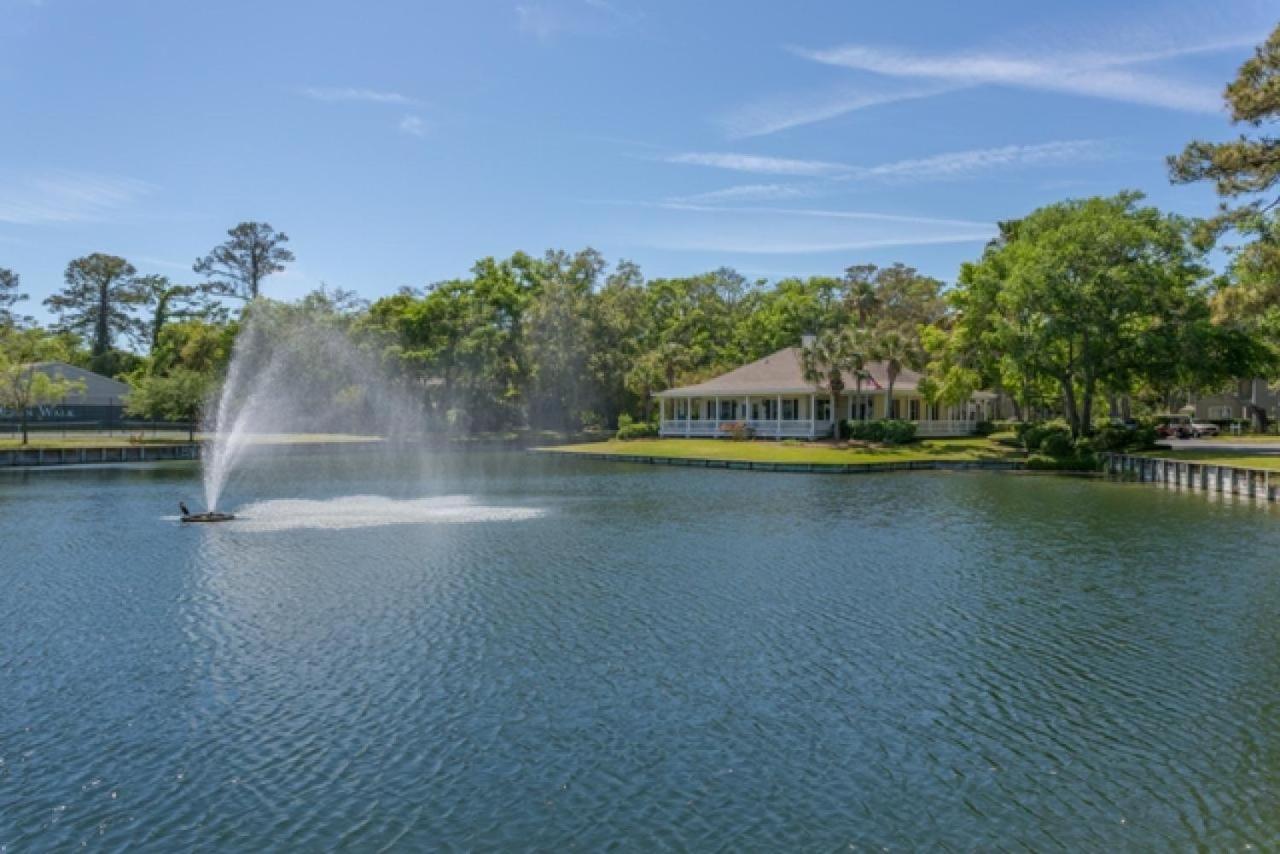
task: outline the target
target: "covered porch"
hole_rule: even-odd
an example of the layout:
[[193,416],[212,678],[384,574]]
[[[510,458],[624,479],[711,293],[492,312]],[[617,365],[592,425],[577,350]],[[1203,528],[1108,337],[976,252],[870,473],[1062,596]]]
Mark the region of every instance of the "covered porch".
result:
[[871,420],[894,418],[915,423],[919,437],[967,436],[975,433],[977,422],[991,417],[983,400],[974,400],[962,406],[940,407],[930,404],[912,389],[897,393],[887,407],[883,391],[843,394],[837,400],[833,419],[831,396],[819,393],[798,394],[790,393],[727,395],[666,395],[658,397],[660,410],[660,435],[665,437],[728,438],[742,431],[753,437],[818,439],[832,437],[839,420]]
[[660,412],[660,435],[688,437],[728,437],[740,430],[746,430],[751,436],[770,438],[816,438],[831,437],[835,424],[830,415],[830,400],[820,401],[816,395],[788,396],[777,394],[766,396],[760,395],[659,398]]

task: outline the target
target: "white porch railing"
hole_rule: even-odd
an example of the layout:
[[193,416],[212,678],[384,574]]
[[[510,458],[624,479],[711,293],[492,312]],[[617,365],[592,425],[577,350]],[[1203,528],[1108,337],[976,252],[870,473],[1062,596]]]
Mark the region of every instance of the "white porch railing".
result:
[[668,419],[660,422],[660,435],[675,437],[728,437],[733,425],[745,425],[755,436],[765,438],[805,438],[830,436],[832,429],[831,421],[789,420],[746,420]]
[[[745,424],[757,438],[812,438],[827,437],[832,434],[833,424],[829,421],[789,420],[751,420],[668,419],[660,421],[660,435],[673,437],[724,438],[729,436],[732,425]],[[976,422],[962,419],[916,421],[917,435],[922,438],[967,436],[975,434]]]

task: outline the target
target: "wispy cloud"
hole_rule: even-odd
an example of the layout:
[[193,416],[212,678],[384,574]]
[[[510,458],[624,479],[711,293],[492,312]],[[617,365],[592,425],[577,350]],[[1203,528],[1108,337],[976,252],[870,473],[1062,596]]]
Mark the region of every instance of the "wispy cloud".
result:
[[653,203],[605,202],[633,210],[612,216],[611,221],[626,234],[626,239],[656,249],[770,255],[794,255],[845,252],[897,246],[978,243],[991,239],[995,232],[994,224],[980,221],[853,210],[767,206],[731,206],[673,202]]
[[1086,96],[1189,112],[1210,113],[1221,111],[1220,85],[1181,80],[1170,75],[1140,70],[1136,66],[1190,55],[1243,47],[1254,43],[1254,35],[1246,39],[1224,39],[1129,53],[1103,53],[1094,51],[1024,54],[999,52],[925,53],[855,44],[820,50],[795,49],[798,55],[823,64],[893,77],[925,80],[958,88],[985,85],[998,85]]
[[988,223],[970,220],[891,214],[876,212],[805,208],[787,208],[767,206],[747,207],[727,207],[670,202],[657,205],[666,209],[713,213],[728,213],[758,215],[779,215],[789,217],[808,217],[841,220],[857,220],[867,222],[938,226],[952,226],[966,228],[990,228]]
[[[1111,148],[1102,141],[1083,139],[1054,141],[1027,145],[1016,144],[990,148],[946,152],[921,158],[899,160],[872,166],[860,166],[827,161],[778,158],[732,153],[682,153],[665,158],[667,162],[702,166],[741,172],[807,177],[835,182],[862,181],[916,181],[960,178],[993,170],[1097,160],[1107,156]],[[813,186],[802,187],[792,184],[751,184],[731,187],[683,198],[687,201],[725,201],[786,198],[820,194],[820,188]]]
[[754,201],[770,201],[800,198],[812,195],[816,192],[813,187],[790,184],[756,184],[738,185],[716,190],[674,197],[669,200],[674,203],[699,204]]
[[398,126],[400,131],[406,134],[417,137],[424,137],[428,135],[429,131],[429,127],[426,121],[419,116],[410,114],[403,117]]
[[795,94],[774,96],[753,102],[725,113],[717,120],[730,138],[745,138],[764,135],[833,118],[867,108],[930,97],[954,90],[956,85],[931,85],[880,92],[853,91],[844,89],[833,92]]
[[1189,79],[1158,64],[1202,54],[1247,50],[1266,37],[1274,17],[1258,2],[1214,9],[1201,8],[1194,14],[1172,7],[1160,16],[1147,15],[1139,21],[1125,22],[1113,18],[1089,31],[1024,33],[1007,37],[1010,44],[1037,46],[1033,50],[998,46],[960,51],[932,52],[857,43],[822,49],[791,47],[790,52],[814,62],[858,72],[859,76],[826,91],[788,93],[766,97],[728,111],[716,120],[731,139],[764,135],[833,118],[867,108],[940,95],[984,85],[1005,86],[1103,99],[1193,113],[1215,113],[1221,109],[1220,81]]
[[992,238],[995,229],[985,228],[980,230],[960,231],[954,233],[926,235],[907,233],[874,237],[819,240],[804,238],[759,237],[754,235],[740,237],[726,236],[690,236],[654,242],[652,247],[667,250],[727,252],[746,254],[783,255],[816,254],[857,251],[881,248],[985,242]]
[[1057,141],[1032,145],[1014,145],[952,152],[921,158],[900,160],[857,171],[853,177],[916,180],[956,178],[992,170],[1077,162],[1100,159],[1108,153],[1109,147],[1101,141],[1084,139]]
[[732,153],[708,153],[694,152],[673,155],[665,159],[670,163],[705,166],[729,170],[752,173],[798,176],[827,176],[849,172],[849,167],[842,164],[815,160],[802,160]]
[[329,102],[362,102],[405,106],[418,104],[417,100],[400,93],[383,91],[354,87],[307,87],[300,91],[304,96],[318,101]]
[[548,41],[561,33],[586,35],[606,35],[639,23],[644,16],[641,12],[629,8],[614,0],[539,0],[535,2],[521,2],[514,7],[520,31],[541,41]]
[[0,175],[0,222],[28,225],[107,221],[116,218],[143,197],[155,191],[155,185],[135,179],[67,171],[54,171],[23,175]]

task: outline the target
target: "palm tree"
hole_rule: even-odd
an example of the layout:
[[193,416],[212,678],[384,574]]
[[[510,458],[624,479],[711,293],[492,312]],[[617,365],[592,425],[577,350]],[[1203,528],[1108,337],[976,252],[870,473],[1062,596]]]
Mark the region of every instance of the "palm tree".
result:
[[877,269],[874,265],[857,265],[847,268],[845,277],[846,285],[846,304],[857,316],[859,326],[865,328],[869,319],[880,308],[880,298],[878,289],[872,279]]
[[656,388],[669,389],[675,387],[678,376],[690,366],[691,354],[687,348],[675,341],[668,341],[642,354],[633,364],[626,377],[627,387],[644,398],[646,422],[652,420],[652,393]]
[[875,336],[872,352],[874,358],[885,363],[888,383],[885,392],[885,417],[889,418],[892,411],[893,391],[896,380],[904,368],[916,366],[923,361],[924,355],[918,339],[913,335],[898,329],[889,328],[879,331]]
[[666,341],[655,351],[657,361],[661,367],[667,388],[674,388],[678,375],[690,367],[692,362],[692,354],[689,348],[676,341]]
[[625,380],[628,389],[642,398],[645,422],[652,422],[652,404],[654,391],[663,384],[664,370],[657,351],[649,351],[640,356],[634,363],[626,375]]
[[857,399],[861,404],[863,381],[869,376],[866,366],[872,342],[866,330],[862,328],[857,328],[848,333],[850,347],[849,370],[855,381],[855,392]]
[[839,431],[834,427],[838,422],[838,397],[845,387],[844,375],[855,371],[854,362],[858,358],[851,335],[847,332],[827,331],[816,337],[813,341],[802,348],[801,358],[805,381],[814,383],[827,390],[831,399],[831,416],[833,423],[833,441],[839,439]]

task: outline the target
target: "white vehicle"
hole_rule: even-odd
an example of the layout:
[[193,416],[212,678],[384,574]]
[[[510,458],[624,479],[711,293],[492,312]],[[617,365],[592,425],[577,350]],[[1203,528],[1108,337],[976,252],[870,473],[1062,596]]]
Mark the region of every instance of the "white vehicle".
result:
[[1159,416],[1157,431],[1164,438],[1190,438],[1215,437],[1219,435],[1219,428],[1211,423],[1195,421],[1190,415],[1179,414]]

